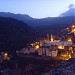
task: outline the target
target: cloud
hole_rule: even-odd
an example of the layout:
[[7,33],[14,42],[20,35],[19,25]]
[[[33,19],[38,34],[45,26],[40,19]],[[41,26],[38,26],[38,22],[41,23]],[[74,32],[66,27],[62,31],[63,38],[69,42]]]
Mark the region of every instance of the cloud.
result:
[[69,5],[68,9],[69,7],[69,10],[59,15],[60,16],[64,17],[65,16],[75,16],[75,9],[74,4],[70,4],[72,5]]

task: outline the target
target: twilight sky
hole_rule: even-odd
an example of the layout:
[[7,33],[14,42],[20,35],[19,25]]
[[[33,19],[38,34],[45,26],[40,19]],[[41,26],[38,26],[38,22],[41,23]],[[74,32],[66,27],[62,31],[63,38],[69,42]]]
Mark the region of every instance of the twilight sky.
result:
[[0,12],[11,12],[17,14],[18,13],[23,14],[27,14],[34,18],[38,18],[51,17],[55,17],[64,12],[70,9],[68,8],[70,4],[75,4],[75,0],[0,0]]

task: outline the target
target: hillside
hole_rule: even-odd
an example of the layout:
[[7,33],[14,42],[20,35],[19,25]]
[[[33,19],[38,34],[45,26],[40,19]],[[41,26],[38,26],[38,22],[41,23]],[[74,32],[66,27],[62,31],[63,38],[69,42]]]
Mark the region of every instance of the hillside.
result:
[[56,68],[52,70],[49,74],[52,75],[75,75],[75,58],[72,58],[67,61],[61,62],[59,67]]
[[[62,30],[73,24],[75,24],[75,20],[74,17],[55,17],[57,18],[52,18],[52,21],[49,21],[49,18],[45,20],[44,18],[42,23],[45,25],[40,25],[40,24],[37,26],[33,26],[33,28],[37,30],[38,31],[40,32],[38,33],[43,34],[40,36],[43,36],[47,34],[47,33],[52,34],[50,33],[55,34],[56,34],[60,32]],[[38,20],[38,22],[39,22],[39,21]]]
[[[59,25],[58,23],[62,23],[62,22],[65,22],[65,20],[68,21],[69,24],[70,22],[74,21],[75,19],[73,15],[69,15],[69,14],[75,14],[73,12],[74,8],[71,13],[71,10],[70,10],[64,13],[62,13],[63,15],[65,15],[64,17],[61,17],[59,16],[59,17],[46,17],[46,18],[36,19],[36,18],[32,18],[32,17],[30,17],[29,15],[26,15],[26,14],[14,14],[14,13],[10,13],[10,12],[0,12],[0,16],[2,16],[2,17],[10,17],[19,20],[19,21],[22,21],[33,27],[35,26],[46,26],[47,25],[47,26],[50,26],[53,25],[55,22],[57,25]],[[67,14],[68,14],[68,17]],[[66,13],[66,15],[65,14]],[[70,13],[69,12],[70,12]],[[69,13],[69,14],[68,14]],[[61,14],[60,14],[61,15]]]
[[[26,22],[26,23],[37,31],[41,37],[46,36],[47,33],[52,34],[50,33],[55,34],[56,34],[60,31],[66,28],[70,25],[75,24],[75,19],[73,15],[60,17],[61,16],[57,17],[50,17],[38,19],[33,18],[25,14],[26,15],[21,14],[17,14],[2,12],[0,12],[0,16],[7,17],[11,17],[20,21]],[[68,10],[67,12],[64,13],[68,14]],[[71,13],[73,13],[72,11]],[[69,11],[70,13],[70,10]]]
[[18,50],[26,46],[26,45],[34,40],[35,40],[36,36],[34,29],[29,26],[25,23],[17,20],[16,19],[8,18],[0,17],[0,50],[3,50],[1,51],[6,50],[11,50],[9,51],[13,50],[17,50],[18,48]]
[[10,17],[16,19],[20,21],[22,21],[28,24],[28,22],[31,22],[29,21],[34,19],[33,18],[26,14],[16,14],[8,12],[0,12],[0,16],[3,17]]

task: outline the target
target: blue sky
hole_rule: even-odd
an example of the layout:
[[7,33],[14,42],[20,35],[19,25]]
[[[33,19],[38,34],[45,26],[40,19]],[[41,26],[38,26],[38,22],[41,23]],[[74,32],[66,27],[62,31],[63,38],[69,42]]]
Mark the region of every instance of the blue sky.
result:
[[70,9],[68,8],[70,4],[75,4],[74,2],[75,0],[0,0],[0,12],[11,12],[17,14],[18,13],[23,14],[27,14],[34,18],[38,18],[51,17],[56,17],[62,13]]

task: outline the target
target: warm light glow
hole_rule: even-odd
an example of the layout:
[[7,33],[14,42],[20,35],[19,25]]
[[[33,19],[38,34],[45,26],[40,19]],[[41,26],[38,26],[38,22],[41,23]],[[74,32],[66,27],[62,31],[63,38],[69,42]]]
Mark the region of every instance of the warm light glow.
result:
[[72,29],[71,32],[73,32],[75,36],[75,25],[72,25]]
[[4,56],[7,57],[8,55],[8,53],[5,53]]
[[68,52],[61,55],[63,60],[69,60],[69,57],[68,53]]
[[58,46],[58,49],[64,49],[64,46]]
[[71,58],[71,55],[69,53],[69,58]]
[[69,55],[65,54],[66,55],[62,55],[64,59],[65,60],[69,60],[71,57],[70,53]]
[[51,33],[51,42],[53,42],[53,35]]
[[51,39],[51,42],[53,42],[53,39]]
[[73,49],[72,52],[73,54]]
[[68,38],[68,42],[71,42],[72,41],[71,38]]
[[72,32],[75,32],[75,29],[72,29]]
[[8,57],[8,53],[4,53],[4,59],[7,59]]
[[74,29],[72,29],[71,33],[72,31],[75,35],[75,27]]
[[75,25],[72,25],[72,29],[73,27],[74,29]]
[[67,57],[65,60],[69,60]]
[[40,48],[39,45],[36,45],[35,48],[36,50]]
[[69,50],[72,50],[72,47],[69,47]]
[[34,46],[34,44],[31,44],[31,46]]

